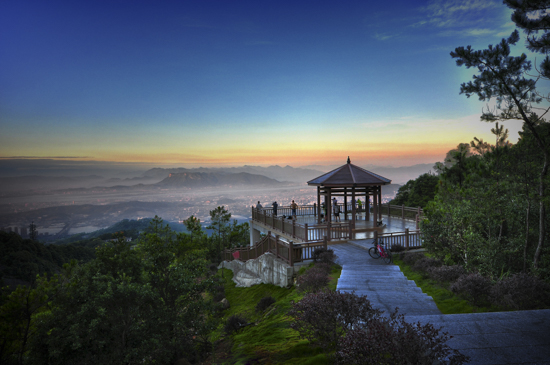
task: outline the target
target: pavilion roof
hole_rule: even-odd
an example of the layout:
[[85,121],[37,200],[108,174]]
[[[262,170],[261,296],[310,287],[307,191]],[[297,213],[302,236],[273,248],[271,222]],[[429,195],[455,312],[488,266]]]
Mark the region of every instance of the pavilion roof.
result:
[[339,187],[352,186],[367,186],[386,185],[391,183],[391,180],[357,166],[351,163],[348,156],[348,162],[344,165],[316,178],[308,181],[308,185],[315,186]]

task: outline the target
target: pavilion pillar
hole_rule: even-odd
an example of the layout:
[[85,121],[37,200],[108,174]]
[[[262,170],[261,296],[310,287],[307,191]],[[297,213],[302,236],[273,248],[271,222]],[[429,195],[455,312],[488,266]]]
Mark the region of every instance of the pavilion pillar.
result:
[[327,188],[326,196],[327,202],[326,200],[327,214],[327,222],[330,223],[332,222],[332,198],[331,189],[329,188]]
[[379,207],[378,212],[379,216],[378,219],[379,221],[382,220],[382,201],[381,186],[379,186],[378,189],[378,197]]
[[[352,229],[355,229],[356,219],[356,206],[355,202],[356,198],[355,193],[355,187],[352,187],[352,216],[351,225]],[[352,238],[351,236],[350,239]]]
[[347,187],[344,187],[344,219],[346,222],[348,213],[347,204]]
[[365,219],[366,221],[370,221],[370,191],[367,189],[365,193]]
[[321,224],[321,216],[322,212],[321,205],[321,188],[319,185],[317,188],[317,223]]
[[372,215],[374,223],[375,228],[376,226],[376,220],[378,216],[378,192],[375,190],[372,195]]

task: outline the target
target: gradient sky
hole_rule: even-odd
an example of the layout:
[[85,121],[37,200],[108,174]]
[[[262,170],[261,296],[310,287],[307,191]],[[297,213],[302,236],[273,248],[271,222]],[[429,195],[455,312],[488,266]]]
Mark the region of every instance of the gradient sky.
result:
[[[473,72],[458,67],[448,53],[460,45],[483,49],[509,35],[515,28],[510,19],[511,11],[498,0],[437,1],[206,1],[35,1],[19,0],[0,2],[0,158],[20,157],[57,158],[208,166],[254,164],[302,165],[344,163],[349,154],[355,164],[402,166],[441,161],[448,150],[475,137],[492,141],[491,124],[479,122],[483,102],[459,94],[460,83],[469,80]],[[512,141],[516,140],[520,122],[507,122]],[[522,40],[514,53],[525,52]]]

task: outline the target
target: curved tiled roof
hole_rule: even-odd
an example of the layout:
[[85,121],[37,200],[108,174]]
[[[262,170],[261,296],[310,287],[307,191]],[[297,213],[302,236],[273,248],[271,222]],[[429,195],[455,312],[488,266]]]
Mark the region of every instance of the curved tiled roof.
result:
[[307,182],[308,185],[319,186],[362,186],[383,185],[390,184],[391,180],[359,167],[350,163],[349,158],[348,159],[348,163],[340,167]]

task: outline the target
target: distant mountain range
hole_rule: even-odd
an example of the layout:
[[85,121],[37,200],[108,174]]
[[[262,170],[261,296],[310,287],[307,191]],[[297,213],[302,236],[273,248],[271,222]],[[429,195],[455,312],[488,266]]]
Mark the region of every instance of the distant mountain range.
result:
[[182,172],[178,173],[170,173],[167,178],[156,184],[156,186],[176,188],[180,187],[195,188],[217,186],[241,186],[246,185],[267,186],[280,185],[282,182],[260,175],[252,174],[244,172],[236,173],[222,173],[200,172]]

